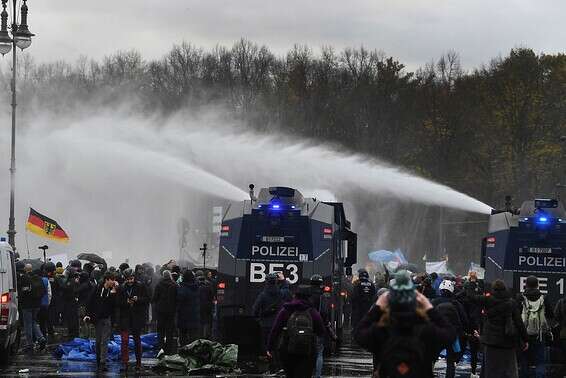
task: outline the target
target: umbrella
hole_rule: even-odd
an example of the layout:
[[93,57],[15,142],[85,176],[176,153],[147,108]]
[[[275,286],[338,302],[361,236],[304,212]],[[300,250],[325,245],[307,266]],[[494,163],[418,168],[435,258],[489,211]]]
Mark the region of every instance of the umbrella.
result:
[[39,259],[24,259],[19,261],[20,264],[17,265],[26,266],[24,265],[29,264],[32,266],[32,270],[34,271],[41,270],[42,267],[44,263],[43,260]]
[[77,256],[77,259],[81,260],[85,260],[88,261],[92,263],[99,264],[106,266],[107,264],[105,260],[101,257],[96,254],[92,253],[82,253]]

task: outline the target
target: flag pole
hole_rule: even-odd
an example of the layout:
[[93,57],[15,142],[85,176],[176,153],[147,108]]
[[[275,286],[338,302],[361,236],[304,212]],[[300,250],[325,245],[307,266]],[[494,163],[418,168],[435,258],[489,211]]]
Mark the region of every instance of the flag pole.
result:
[[27,228],[25,232],[26,243],[28,259],[30,258],[29,244],[28,239],[28,233]]

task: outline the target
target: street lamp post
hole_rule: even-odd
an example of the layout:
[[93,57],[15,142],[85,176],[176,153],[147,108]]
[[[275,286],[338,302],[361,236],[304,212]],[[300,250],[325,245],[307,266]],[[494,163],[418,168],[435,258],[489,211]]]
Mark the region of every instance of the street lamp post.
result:
[[27,23],[28,9],[27,0],[23,0],[23,3],[20,9],[20,22],[18,25],[17,14],[17,0],[12,0],[12,13],[11,38],[8,32],[8,17],[7,6],[8,0],[2,0],[2,12],[0,15],[1,22],[0,29],[0,54],[4,55],[8,53],[12,50],[12,80],[11,82],[12,104],[11,155],[10,174],[10,210],[8,236],[8,241],[14,250],[16,250],[15,241],[15,234],[16,236],[14,211],[15,203],[15,173],[16,169],[15,162],[15,157],[16,119],[16,88],[17,60],[16,47],[20,48],[22,51],[30,46],[34,35],[29,30]]

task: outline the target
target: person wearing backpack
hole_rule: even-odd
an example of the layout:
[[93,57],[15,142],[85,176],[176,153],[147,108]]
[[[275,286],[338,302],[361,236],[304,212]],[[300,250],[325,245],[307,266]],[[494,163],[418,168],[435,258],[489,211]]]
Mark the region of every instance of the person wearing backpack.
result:
[[455,378],[456,365],[459,361],[463,353],[463,347],[465,344],[465,337],[469,332],[469,323],[467,315],[463,305],[454,298],[455,282],[451,280],[446,279],[442,281],[439,287],[440,296],[432,300],[432,304],[450,323],[454,328],[458,336],[455,343],[447,348],[446,363],[446,378]]
[[38,340],[40,350],[44,349],[46,345],[46,340],[41,331],[37,322],[37,318],[41,305],[41,301],[46,291],[42,278],[33,272],[31,263],[24,266],[24,273],[20,278],[18,282],[19,303],[22,313],[24,329],[27,343],[27,348],[29,352],[33,352],[34,346],[34,342]]
[[[325,326],[325,336],[329,336],[336,341],[336,335],[331,325],[330,320],[331,315],[330,312],[331,303],[330,293],[324,293],[324,285],[323,276],[316,274],[310,277],[311,293],[310,300],[311,304],[320,314]],[[315,378],[320,378],[322,373],[324,354],[324,349],[326,337],[317,337],[316,363],[314,375]]]
[[267,350],[267,357],[272,359],[276,344],[287,378],[303,378],[312,376],[315,365],[317,337],[322,337],[325,331],[322,319],[318,311],[313,308],[309,300],[311,294],[309,285],[299,285],[291,302],[285,303],[276,318],[268,339]]
[[[267,352],[267,341],[276,317],[280,310],[283,304],[283,296],[277,284],[277,273],[272,273],[267,275],[264,288],[257,298],[252,307],[252,312],[259,320],[261,332],[263,353]],[[272,365],[270,371],[275,367]]]
[[550,304],[548,298],[543,295],[538,288],[539,284],[537,277],[533,276],[529,276],[526,280],[524,292],[517,297],[521,311],[521,317],[526,327],[527,333],[529,337],[529,349],[521,354],[520,363],[520,377],[525,378],[529,377],[529,367],[535,364],[536,378],[541,378],[545,376],[544,358],[546,341],[552,340],[552,336],[550,324],[553,318],[553,309]]
[[495,280],[492,285],[491,292],[484,295],[478,295],[469,288],[466,293],[469,300],[482,307],[484,314],[484,321],[480,341],[484,348],[484,362],[482,366],[483,378],[518,378],[517,361],[517,350],[527,350],[529,346],[527,332],[516,303],[502,280]]
[[374,354],[374,376],[381,378],[433,378],[433,364],[441,351],[453,343],[456,338],[456,332],[446,319],[437,311],[423,294],[417,291],[407,271],[399,271],[392,283],[389,291],[380,295],[375,304],[362,319],[355,331],[354,336],[358,344]]

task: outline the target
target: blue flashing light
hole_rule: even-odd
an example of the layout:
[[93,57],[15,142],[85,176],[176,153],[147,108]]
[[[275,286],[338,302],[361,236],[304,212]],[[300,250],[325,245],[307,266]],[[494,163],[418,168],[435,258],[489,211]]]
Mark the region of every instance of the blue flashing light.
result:
[[273,210],[279,210],[281,206],[278,204],[273,204],[272,207]]
[[548,222],[548,218],[544,216],[542,216],[538,218],[538,222],[541,223],[546,223]]

